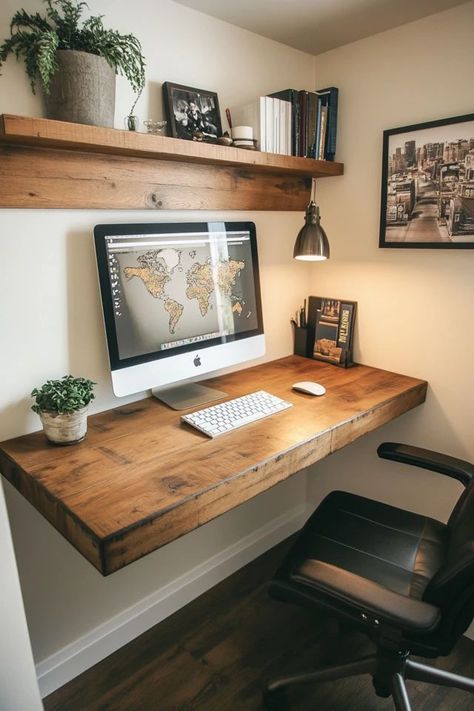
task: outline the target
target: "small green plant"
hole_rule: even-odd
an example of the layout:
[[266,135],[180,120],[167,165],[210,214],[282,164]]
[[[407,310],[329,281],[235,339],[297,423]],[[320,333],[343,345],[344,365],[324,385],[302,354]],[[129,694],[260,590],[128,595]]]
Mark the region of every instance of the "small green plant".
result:
[[38,13],[31,14],[22,9],[15,13],[10,24],[10,37],[6,39],[0,47],[0,68],[10,54],[14,54],[18,60],[23,59],[29,80],[34,94],[38,78],[47,94],[49,92],[52,77],[57,71],[56,50],[79,50],[104,57],[110,66],[128,79],[135,92],[140,93],[145,85],[145,64],[140,41],[133,35],[105,29],[101,16],[92,16],[81,22],[82,14],[88,3],[75,0],[42,0],[46,3],[45,18]]
[[61,414],[74,412],[88,405],[95,397],[93,390],[95,384],[93,381],[83,378],[76,378],[71,375],[66,375],[62,379],[56,380],[49,380],[40,388],[33,389],[31,396],[35,398],[35,403],[31,409],[38,414],[41,411],[52,411]]

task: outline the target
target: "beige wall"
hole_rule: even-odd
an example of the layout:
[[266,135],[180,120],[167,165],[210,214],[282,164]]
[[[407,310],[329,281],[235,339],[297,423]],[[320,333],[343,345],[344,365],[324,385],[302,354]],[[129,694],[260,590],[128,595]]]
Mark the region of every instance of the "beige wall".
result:
[[332,85],[340,88],[340,105],[337,158],[345,163],[345,176],[329,183],[319,182],[317,193],[324,223],[331,243],[332,257],[327,263],[313,266],[312,293],[342,296],[359,302],[355,358],[362,362],[429,380],[429,391],[426,404],[320,464],[309,477],[310,496],[316,501],[329,489],[342,486],[445,519],[461,486],[440,476],[379,461],[374,450],[382,440],[402,440],[474,460],[474,387],[473,362],[474,252],[470,250],[447,251],[403,249],[378,249],[382,133],[385,129],[474,112],[474,45],[472,38],[474,11],[473,2],[315,57],[316,87]]
[[0,481],[0,578],[1,582],[0,589],[0,708],[4,711],[40,711],[42,707],[35,672],[31,647],[26,624],[17,568],[7,516],[3,488]]
[[[287,355],[292,349],[289,317],[308,291],[310,267],[292,262],[293,241],[302,221],[301,213],[177,213],[3,210],[0,214],[0,261],[3,270],[0,285],[0,320],[2,324],[0,418],[0,440],[40,428],[38,419],[29,409],[28,392],[47,378],[62,376],[65,372],[86,375],[99,383],[94,409],[101,410],[117,404],[110,387],[91,234],[92,226],[100,221],[222,219],[255,220],[258,232],[264,316],[267,338],[267,359]],[[35,660],[41,660],[276,517],[305,501],[305,477],[301,476],[104,580],[48,523],[9,486],[5,486]],[[140,118],[161,117],[161,83],[166,80],[218,91],[222,108],[286,86],[312,86],[314,58],[167,1],[94,0],[90,4],[93,13],[104,12],[108,23],[121,30],[134,32],[142,41],[147,61],[148,86],[137,108]],[[0,112],[41,115],[41,100],[31,95],[23,67],[12,60],[7,63],[0,78]],[[127,84],[119,77],[116,126],[121,127],[132,100]],[[0,6],[0,36],[7,35],[9,19],[18,5],[17,0],[4,0]],[[23,6],[37,9],[41,3],[29,1]]]
[[[394,465],[378,465],[373,450],[381,439],[400,439],[438,448],[459,456],[474,457],[472,438],[473,401],[471,359],[473,344],[470,310],[474,295],[471,252],[381,251],[377,247],[382,129],[473,110],[472,47],[473,3],[314,58],[169,2],[105,0],[89,3],[118,29],[134,32],[143,40],[149,85],[136,110],[142,119],[161,116],[161,82],[168,80],[217,90],[222,108],[286,86],[314,88],[314,64],[317,87],[334,84],[341,90],[338,158],[346,163],[346,176],[319,183],[318,196],[332,248],[332,260],[313,267],[293,263],[290,252],[302,215],[293,213],[225,213],[227,219],[254,219],[258,228],[268,358],[290,353],[291,337],[287,318],[308,291],[356,299],[359,303],[357,358],[364,362],[427,378],[431,382],[428,404],[319,465],[309,476],[309,496],[316,502],[327,489],[344,486],[444,518],[458,490],[457,485],[422,473],[399,471]],[[106,220],[154,220],[150,213],[3,211],[0,215],[0,261],[4,270],[0,287],[0,320],[2,324],[0,419],[0,439],[36,429],[39,423],[29,410],[28,391],[46,378],[71,370],[99,381],[96,410],[115,405],[109,382],[90,231],[95,223]],[[41,660],[258,527],[306,499],[305,479],[304,474],[105,580],[8,485],[9,509],[35,659]],[[0,80],[0,112],[41,115],[41,101],[30,94],[22,66],[10,60]],[[119,77],[116,125],[120,127],[131,103],[131,93]],[[17,0],[4,0],[0,7],[0,33],[5,36]],[[155,218],[166,220],[194,219],[198,214],[162,213]],[[39,0],[24,3],[25,8],[38,8]]]

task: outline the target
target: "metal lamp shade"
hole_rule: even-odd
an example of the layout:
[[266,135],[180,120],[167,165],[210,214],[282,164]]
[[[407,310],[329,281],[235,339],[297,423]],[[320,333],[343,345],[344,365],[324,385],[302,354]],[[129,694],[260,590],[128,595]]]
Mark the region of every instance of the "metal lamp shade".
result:
[[296,259],[310,261],[318,261],[328,259],[330,255],[330,249],[328,240],[325,232],[320,223],[319,207],[312,200],[307,207],[305,218],[305,224],[298,234],[295,244],[293,256]]

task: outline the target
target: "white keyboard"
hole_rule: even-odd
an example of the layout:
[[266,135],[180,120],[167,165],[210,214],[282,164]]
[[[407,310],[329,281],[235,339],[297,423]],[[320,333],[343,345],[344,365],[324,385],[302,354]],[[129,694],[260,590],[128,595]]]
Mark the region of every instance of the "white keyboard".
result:
[[262,390],[250,394],[182,416],[181,419],[212,438],[236,429],[260,419],[264,418],[291,407],[294,405]]

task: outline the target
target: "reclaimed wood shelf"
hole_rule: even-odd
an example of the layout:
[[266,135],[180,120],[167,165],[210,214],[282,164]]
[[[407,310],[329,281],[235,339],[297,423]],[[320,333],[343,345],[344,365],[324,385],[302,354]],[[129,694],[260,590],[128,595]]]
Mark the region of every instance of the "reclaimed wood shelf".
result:
[[[224,391],[233,398],[262,388],[295,404],[287,410],[212,440],[180,421],[180,415],[152,397],[89,417],[89,432],[84,442],[70,447],[49,446],[42,431],[0,444],[0,472],[78,550],[105,576],[219,516],[425,401],[427,385],[425,381],[361,365],[343,369],[298,356],[291,356],[211,380],[207,383]],[[292,383],[306,380],[318,381],[327,388],[326,396],[316,398],[291,390]]]
[[107,128],[4,114],[0,118],[0,207],[23,208],[124,209],[151,209],[304,210],[310,198],[311,179],[343,175],[343,167],[340,163],[266,153]]

